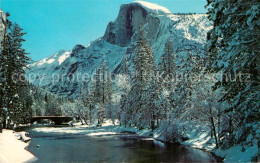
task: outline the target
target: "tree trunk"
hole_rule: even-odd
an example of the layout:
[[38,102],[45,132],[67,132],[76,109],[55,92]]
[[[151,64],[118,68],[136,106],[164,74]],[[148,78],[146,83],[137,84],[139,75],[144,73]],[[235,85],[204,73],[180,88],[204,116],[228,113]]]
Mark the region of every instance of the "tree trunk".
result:
[[218,109],[218,142],[220,142],[220,115],[221,117],[220,113],[220,109]]
[[216,144],[216,148],[218,148],[218,141],[216,133],[216,127],[215,126],[213,117],[211,115],[210,119],[211,123],[214,136]]
[[232,118],[230,116],[229,121],[229,134],[232,134]]
[[3,129],[5,129],[7,128],[6,119],[6,114],[4,112],[3,119],[2,126],[3,124],[2,128],[3,126]]
[[218,148],[218,140],[216,132],[216,128],[214,122],[214,117],[213,117],[211,105],[209,107],[210,118],[210,122],[212,127],[213,133],[215,140],[216,144],[216,148]]
[[2,123],[0,123],[0,133],[2,133],[2,128],[3,130],[2,126]]
[[151,128],[153,132],[155,128],[155,121],[153,119],[151,122]]

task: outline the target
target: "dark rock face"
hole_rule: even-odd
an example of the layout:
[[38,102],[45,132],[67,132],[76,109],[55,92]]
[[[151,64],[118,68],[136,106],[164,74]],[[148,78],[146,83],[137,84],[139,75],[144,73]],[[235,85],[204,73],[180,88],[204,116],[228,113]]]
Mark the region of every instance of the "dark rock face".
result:
[[72,50],[71,56],[73,57],[80,51],[86,48],[85,47],[85,46],[78,44],[77,46],[76,44]]
[[154,17],[148,13],[145,9],[137,4],[124,4],[126,5],[122,5],[120,9],[119,14],[115,22],[110,22],[107,27],[105,34],[103,37],[106,41],[112,44],[124,47],[128,46],[130,44],[133,34],[138,31],[139,27],[142,26],[148,22],[148,26],[147,28],[149,39],[153,39],[155,38],[155,34],[159,26],[160,22],[158,18]]
[[76,44],[72,50],[72,53],[75,53],[83,49],[85,49],[85,46],[78,44],[77,46]]

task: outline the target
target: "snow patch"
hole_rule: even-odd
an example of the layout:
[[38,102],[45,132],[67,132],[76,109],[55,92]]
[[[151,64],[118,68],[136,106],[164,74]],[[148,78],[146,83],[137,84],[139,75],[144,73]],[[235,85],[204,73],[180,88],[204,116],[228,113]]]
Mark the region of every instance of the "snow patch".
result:
[[43,65],[45,62],[46,64],[46,59],[42,59],[44,60],[40,60],[37,65],[39,67]]
[[224,162],[250,162],[253,158],[253,157],[257,156],[259,150],[257,144],[253,144],[255,145],[248,147],[244,147],[244,151],[242,150],[242,146],[239,145],[235,146],[232,147],[226,150],[223,150],[219,149],[215,151],[215,154],[222,157],[225,157]]
[[20,133],[16,133],[11,130],[3,130],[3,133],[0,133],[0,162],[3,163],[11,163],[28,162],[32,162],[37,160],[37,158],[28,151],[24,149],[28,144],[18,140],[20,137]]
[[53,63],[55,60],[56,59],[50,59],[46,62],[49,64]]
[[109,135],[118,134],[115,132],[98,132],[96,133],[91,133],[87,135],[92,136],[96,136],[105,135]]
[[148,2],[142,1],[137,1],[133,2],[136,3],[140,5],[150,12],[157,14],[169,14],[171,13],[167,8],[160,6],[159,5]]
[[60,66],[61,64],[62,63],[70,56],[71,52],[67,51],[69,52],[66,52],[62,55],[60,56],[58,60]]

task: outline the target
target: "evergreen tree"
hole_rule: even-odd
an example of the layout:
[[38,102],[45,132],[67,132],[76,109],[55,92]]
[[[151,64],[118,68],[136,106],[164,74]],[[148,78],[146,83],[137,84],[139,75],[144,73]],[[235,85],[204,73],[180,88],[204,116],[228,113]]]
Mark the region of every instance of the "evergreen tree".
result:
[[113,87],[112,82],[111,75],[106,61],[105,60],[102,64],[102,85],[103,91],[102,89],[103,103],[104,105],[111,102],[112,95],[113,91]]
[[0,59],[0,111],[3,123],[3,127],[6,128],[6,124],[7,112],[6,108],[8,107],[7,105],[10,97],[6,95],[9,87],[7,84],[7,76],[9,61],[9,56],[11,44],[11,39],[9,33],[6,33],[3,40],[2,45],[3,48],[1,52]]
[[12,70],[15,72],[12,72],[12,79],[15,83],[14,87],[16,92],[15,94],[15,98],[13,100],[13,106],[9,109],[13,112],[14,118],[13,116],[13,121],[20,122],[18,121],[23,122],[27,121],[28,123],[28,120],[31,116],[31,104],[32,104],[30,95],[30,91],[29,86],[25,78],[25,69],[29,63],[31,59],[26,55],[28,55],[22,47],[22,42],[26,41],[22,38],[25,34],[27,34],[22,32],[23,29],[19,27],[19,25],[15,23],[11,31],[12,45],[12,50],[11,52],[12,56],[11,60],[11,64]]
[[174,81],[174,80],[176,76],[176,58],[174,50],[174,47],[172,42],[171,39],[168,39],[165,45],[164,52],[164,54],[162,56],[161,66],[160,67],[161,69],[163,84],[168,90],[173,89]]
[[139,123],[142,121],[141,116],[142,118],[141,114],[146,114],[141,112],[145,111],[144,110],[145,105],[144,98],[146,89],[149,81],[151,80],[155,80],[156,70],[154,59],[154,58],[151,47],[145,37],[145,32],[141,27],[140,30],[138,34],[138,38],[135,53],[135,57],[133,62],[134,64],[134,72],[131,83],[132,87],[129,93],[126,107],[131,106],[131,109],[127,111],[129,111],[131,116],[132,122],[136,125],[138,124],[139,127],[144,127]]
[[122,74],[130,77],[130,73],[128,59],[126,55],[123,57],[122,70]]
[[103,121],[103,120],[105,117],[105,109],[106,105],[110,103],[111,101],[113,89],[112,88],[111,74],[110,74],[106,61],[104,61],[101,65],[101,67],[97,69],[91,84],[90,99],[93,105],[90,110],[91,110],[91,116],[92,122],[96,117],[98,120],[98,125],[102,125]]
[[197,75],[193,74],[195,65],[193,57],[191,53],[187,53],[187,55],[185,56],[183,56],[181,64],[178,69],[178,77],[175,90],[170,92],[170,102],[174,110],[175,117],[179,118],[183,117],[190,107],[190,102],[192,90],[193,75]]
[[119,104],[119,113],[118,118],[120,122],[120,126],[122,124],[127,125],[127,123],[129,119],[127,114],[128,110],[127,110],[128,108],[126,107],[127,97],[128,94],[130,89],[130,73],[129,66],[126,55],[123,57],[122,68],[122,74],[117,75],[117,80],[118,78],[117,84],[122,92]]
[[[254,132],[253,134],[255,124],[259,122],[260,93],[259,70],[259,65],[260,61],[259,50],[260,31],[259,24],[259,1],[255,0],[247,1],[233,1],[225,0],[221,1],[215,0],[207,0],[208,4],[209,18],[213,23],[213,29],[209,31],[207,38],[208,38],[207,50],[211,56],[212,62],[211,70],[215,72],[220,72],[227,76],[231,75],[234,79],[235,74],[241,74],[240,80],[233,81],[224,79],[215,85],[216,88],[224,88],[225,90],[224,96],[222,100],[228,102],[231,107],[225,111],[230,117],[229,144],[236,144],[246,140],[247,136],[251,134],[255,136]],[[250,74],[250,80],[247,79]]]
[[141,116],[142,122],[144,126],[148,125],[153,131],[155,128],[155,120],[160,117],[158,117],[160,111],[161,106],[159,104],[160,93],[159,86],[157,80],[151,80],[148,84],[148,86],[143,97],[142,96],[142,101],[144,101],[144,105],[143,109],[141,113],[142,114]]
[[[6,29],[3,42],[2,43],[2,49],[0,57],[1,62],[0,63],[0,77],[1,75],[0,82],[1,87],[0,91],[1,109],[2,115],[4,122],[4,127],[9,127],[11,122],[16,123],[24,122],[31,114],[30,107],[25,107],[25,102],[23,96],[31,94],[29,92],[28,85],[24,77],[25,73],[25,69],[30,60],[25,51],[22,47],[22,43],[25,41],[22,37],[27,33],[23,33],[21,29],[17,23],[13,24],[7,19],[6,25]],[[8,126],[6,126],[5,121],[8,115],[9,117]],[[24,115],[29,115],[25,118]],[[22,91],[25,94],[21,94]]]

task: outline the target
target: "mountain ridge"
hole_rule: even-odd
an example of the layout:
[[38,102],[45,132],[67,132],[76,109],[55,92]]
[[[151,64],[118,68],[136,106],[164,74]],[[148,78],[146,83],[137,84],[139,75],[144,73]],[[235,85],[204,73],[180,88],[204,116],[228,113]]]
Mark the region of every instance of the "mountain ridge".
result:
[[[147,38],[154,52],[156,61],[158,63],[163,52],[165,41],[170,38],[174,43],[175,50],[177,55],[181,56],[185,55],[189,52],[204,55],[204,45],[206,41],[206,37],[207,31],[211,28],[211,24],[208,20],[206,14],[181,15],[177,14],[173,14],[159,10],[165,7],[160,7],[153,9],[151,9],[143,5],[147,3],[143,1],[139,1],[121,5],[118,16],[115,21],[109,23],[103,36],[93,41],[88,46],[77,45],[70,51],[64,51],[64,54],[58,54],[61,56],[67,54],[62,63],[58,62],[54,55],[29,65],[31,70],[27,69],[27,79],[30,74],[36,75],[35,80],[31,80],[30,82],[35,85],[43,88],[53,93],[67,97],[78,97],[81,88],[84,84],[89,83],[90,79],[94,72],[99,66],[103,60],[107,60],[110,71],[114,73],[120,73],[122,57],[126,57],[132,67],[132,59],[134,56],[134,50],[136,35],[140,26],[142,26],[147,32]],[[83,81],[72,81],[67,79],[57,80],[59,82],[53,82],[53,74],[68,76],[79,74],[87,74],[87,79]],[[44,65],[40,63],[44,61]],[[147,2],[150,5],[152,4]]]

